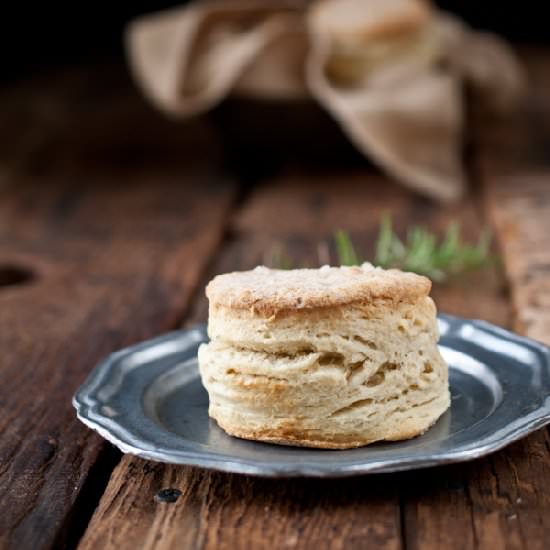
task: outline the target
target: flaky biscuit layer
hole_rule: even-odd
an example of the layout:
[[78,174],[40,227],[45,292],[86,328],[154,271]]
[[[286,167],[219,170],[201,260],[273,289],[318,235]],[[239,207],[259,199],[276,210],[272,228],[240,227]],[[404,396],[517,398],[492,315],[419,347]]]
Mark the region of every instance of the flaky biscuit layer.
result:
[[[440,417],[450,404],[447,367],[437,348],[438,335],[435,306],[424,287],[414,278],[405,277],[400,284],[392,279],[400,273],[391,274],[391,283],[397,291],[390,296],[380,281],[387,271],[378,276],[369,295],[362,281],[354,287],[362,298],[358,299],[347,287],[346,305],[288,308],[290,301],[279,300],[281,280],[274,282],[274,288],[251,292],[263,300],[261,309],[233,307],[233,297],[211,300],[209,323],[210,342],[199,349],[199,362],[202,379],[210,398],[209,413],[226,432],[239,437],[285,444],[324,448],[347,448],[361,446],[375,441],[405,439],[423,433]],[[325,296],[328,303],[339,304],[343,298],[332,288]],[[340,285],[350,271],[342,270],[332,278]],[[308,282],[309,298],[317,305],[319,296]],[[266,307],[266,298],[286,307],[275,310]],[[411,285],[412,293],[402,297],[399,293],[405,285]]]

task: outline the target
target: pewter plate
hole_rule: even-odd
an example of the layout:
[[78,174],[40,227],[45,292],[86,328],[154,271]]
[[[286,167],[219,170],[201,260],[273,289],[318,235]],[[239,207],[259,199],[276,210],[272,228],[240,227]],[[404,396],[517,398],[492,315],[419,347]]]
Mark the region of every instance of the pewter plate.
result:
[[301,476],[334,477],[405,470],[474,459],[497,450],[550,422],[550,348],[484,322],[441,315],[439,321],[441,334],[440,349],[450,367],[451,407],[429,431],[420,437],[403,442],[381,443],[346,451],[303,449],[242,440],[228,436],[208,416],[208,396],[199,379],[196,354],[198,346],[207,339],[204,326],[173,332],[115,353],[99,364],[73,398],[79,419],[126,453],[161,462],[191,465],[231,472],[278,477]]

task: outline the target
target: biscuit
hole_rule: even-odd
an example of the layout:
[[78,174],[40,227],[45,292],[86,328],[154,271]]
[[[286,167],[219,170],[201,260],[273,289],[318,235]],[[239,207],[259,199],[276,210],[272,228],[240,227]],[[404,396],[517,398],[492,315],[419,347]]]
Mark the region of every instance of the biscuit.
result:
[[422,0],[321,0],[313,4],[310,13],[310,20],[316,28],[326,33],[339,44],[346,45],[353,43],[359,45],[365,45],[376,41],[402,37],[416,32],[432,19],[432,10],[429,2]]
[[449,406],[448,372],[437,346],[438,333],[435,306],[429,295],[431,283],[424,277],[395,270],[384,270],[365,264],[360,267],[305,269],[285,271],[263,268],[218,276],[208,285],[210,342],[199,348],[200,373],[210,398],[209,413],[226,432],[237,437],[290,445],[341,449],[361,446],[380,440],[398,440],[413,437],[426,431]]
[[402,73],[405,67],[418,69],[430,66],[437,62],[441,54],[434,14],[429,2],[421,0],[321,0],[314,4],[308,15],[308,25],[310,32],[319,37],[329,44],[331,53],[327,60],[326,72],[336,83],[351,84],[391,71],[391,75],[396,72],[396,65]]

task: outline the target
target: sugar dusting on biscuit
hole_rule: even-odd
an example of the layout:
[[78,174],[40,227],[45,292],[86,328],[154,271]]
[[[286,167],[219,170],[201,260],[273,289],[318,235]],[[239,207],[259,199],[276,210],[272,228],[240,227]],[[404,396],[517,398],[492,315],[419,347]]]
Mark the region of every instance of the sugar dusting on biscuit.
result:
[[431,286],[429,279],[412,273],[406,273],[396,270],[384,270],[367,262],[359,266],[332,267],[327,265],[317,269],[275,270],[260,265],[250,271],[236,272],[220,275],[214,278],[208,286],[206,292],[211,304],[238,309],[250,309],[269,316],[284,310],[338,306],[355,302],[373,303],[381,300],[398,302],[414,300],[429,293]]

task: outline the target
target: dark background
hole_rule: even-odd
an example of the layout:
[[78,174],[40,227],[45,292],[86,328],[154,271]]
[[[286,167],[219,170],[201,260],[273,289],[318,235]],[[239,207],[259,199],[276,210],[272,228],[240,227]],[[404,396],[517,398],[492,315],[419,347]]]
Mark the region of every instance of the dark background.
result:
[[[69,4],[50,2],[33,3],[15,2],[2,6],[0,41],[0,60],[2,64],[1,79],[13,79],[53,65],[71,64],[110,59],[122,59],[123,53],[121,37],[125,23],[134,16],[185,3],[181,1],[177,2],[144,0],[131,2],[130,1],[100,2],[81,1]],[[546,3],[534,0],[527,2],[502,2],[442,0],[436,3],[445,9],[458,13],[475,27],[495,31],[517,42],[548,42],[550,37]]]

